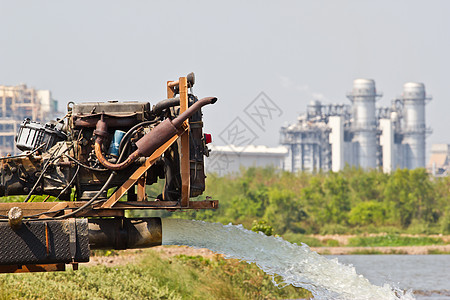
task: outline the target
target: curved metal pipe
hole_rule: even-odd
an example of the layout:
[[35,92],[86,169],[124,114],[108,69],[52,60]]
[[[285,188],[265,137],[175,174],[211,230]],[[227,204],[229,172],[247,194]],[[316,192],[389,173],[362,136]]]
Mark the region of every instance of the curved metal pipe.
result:
[[125,168],[132,164],[140,155],[138,151],[137,150],[132,153],[126,160],[121,163],[115,164],[109,162],[103,155],[101,148],[101,139],[97,138],[95,144],[95,153],[97,158],[102,165],[111,170],[117,171]]
[[191,106],[184,112],[174,119],[175,120],[166,119],[157,126],[143,137],[135,143],[140,154],[140,155],[148,157],[157,149],[161,146],[173,136],[178,133],[181,129],[183,122],[204,106],[208,104],[212,104],[216,102],[218,98],[212,97],[208,97],[200,100],[195,103]]
[[96,136],[95,144],[94,146],[95,154],[100,163],[108,169],[116,171],[121,170],[127,167],[135,161],[140,155],[137,151],[133,152],[126,160],[121,163],[115,164],[111,163],[103,156],[102,149],[103,140],[108,136],[108,126],[104,119],[102,114],[101,119],[97,121],[96,128],[94,132]]
[[170,107],[179,106],[180,104],[180,98],[178,97],[174,97],[176,98],[171,98],[163,100],[154,105],[152,109],[152,113],[156,114],[154,115],[158,115],[165,109],[166,109]]
[[217,101],[217,97],[205,97],[196,102],[185,111],[172,121],[172,124],[178,129],[179,129],[184,121],[190,117],[197,111],[202,107],[208,104],[213,104]]

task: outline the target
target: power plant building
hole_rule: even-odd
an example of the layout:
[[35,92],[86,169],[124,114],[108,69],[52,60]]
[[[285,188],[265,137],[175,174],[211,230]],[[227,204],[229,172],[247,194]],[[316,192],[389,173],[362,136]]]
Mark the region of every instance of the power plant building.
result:
[[44,123],[52,119],[57,111],[57,101],[53,99],[49,90],[37,90],[33,88],[29,88],[24,84],[14,86],[8,86],[0,85],[0,156],[4,156],[8,154],[16,155],[19,150],[15,147],[15,137],[22,121],[27,118],[35,121]]
[[427,168],[430,173],[434,176],[448,176],[450,172],[450,144],[433,144],[431,147],[431,156]]
[[353,90],[346,96],[352,104],[322,104],[316,100],[312,101],[308,106],[305,114],[299,116],[297,122],[281,128],[281,133],[280,143],[288,148],[288,153],[284,164],[285,170],[293,172],[302,171],[340,171],[346,164],[361,167],[365,169],[371,169],[381,167],[386,173],[398,168],[405,168],[412,169],[425,166],[425,145],[426,135],[432,131],[426,128],[425,115],[425,105],[428,100],[423,83],[404,83],[402,96],[398,99],[393,99],[390,107],[376,107],[376,101],[382,96],[377,92],[374,80],[368,79],[356,79],[353,83]]
[[253,167],[273,167],[279,169],[284,169],[284,164],[287,153],[287,149],[283,146],[273,147],[269,147],[261,145],[255,146],[256,145],[238,146],[233,145],[217,146],[210,146],[211,150],[210,157],[205,161],[206,165],[206,173],[215,173],[219,175],[223,175],[233,173],[238,173],[242,167],[246,168]]

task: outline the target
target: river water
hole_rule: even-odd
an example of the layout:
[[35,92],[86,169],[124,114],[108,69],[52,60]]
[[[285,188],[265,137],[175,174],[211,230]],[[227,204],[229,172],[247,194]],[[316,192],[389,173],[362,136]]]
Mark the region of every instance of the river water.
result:
[[349,265],[350,264],[354,266],[357,272],[365,277],[372,283],[378,285],[382,285],[386,283],[404,290],[412,289],[417,299],[426,300],[424,299],[433,300],[450,299],[450,255],[342,255],[338,256],[326,256],[331,259],[337,258],[339,262]]
[[328,258],[311,251],[307,245],[300,245],[292,244],[279,237],[271,237],[244,229],[241,225],[223,225],[219,223],[209,223],[200,221],[173,219],[162,219],[162,245],[184,245],[199,248],[207,248],[217,253],[224,254],[226,258],[234,258],[253,263],[269,275],[276,275],[282,278],[281,282],[274,282],[274,284],[290,284],[297,287],[302,287],[311,291],[315,299],[400,299],[405,300],[414,298],[409,292],[405,294],[394,286],[385,283],[373,284],[353,267],[339,263],[337,258]]

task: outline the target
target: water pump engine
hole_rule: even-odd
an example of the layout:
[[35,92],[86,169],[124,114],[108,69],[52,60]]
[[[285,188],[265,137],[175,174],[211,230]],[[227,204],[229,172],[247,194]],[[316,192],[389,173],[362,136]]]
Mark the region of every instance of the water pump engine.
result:
[[[90,244],[114,245],[115,241],[126,241],[116,247],[123,248],[134,243],[128,241],[126,236],[133,236],[134,229],[140,221],[127,221],[124,217],[124,210],[143,209],[162,209],[169,210],[217,208],[218,202],[209,198],[194,201],[190,199],[202,195],[205,190],[204,158],[210,154],[207,145],[211,137],[203,134],[202,107],[217,102],[215,96],[199,99],[191,92],[195,82],[194,74],[167,83],[167,98],[152,106],[149,102],[124,101],[69,103],[67,115],[43,125],[28,119],[24,120],[16,136],[16,145],[24,153],[0,158],[0,197],[23,195],[23,203],[0,203],[0,270],[18,272],[23,269],[11,267],[23,264],[26,270],[40,270],[42,264],[53,270],[58,266],[49,267],[48,263],[59,264],[87,261]],[[3,252],[14,251],[8,248],[6,238],[12,236],[28,245],[31,239],[42,248],[41,252],[25,251],[11,257],[3,256]],[[156,195],[148,197],[146,187],[159,181],[164,180],[163,189]],[[59,239],[62,250],[51,244]],[[102,240],[106,231],[109,236],[108,242]],[[157,240],[146,245],[158,244]],[[80,217],[88,218],[95,217],[84,221]],[[64,228],[73,228],[73,232]]]

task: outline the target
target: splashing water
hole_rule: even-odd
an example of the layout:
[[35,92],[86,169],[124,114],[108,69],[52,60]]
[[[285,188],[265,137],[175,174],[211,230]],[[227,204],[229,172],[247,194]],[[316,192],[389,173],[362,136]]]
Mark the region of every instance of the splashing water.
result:
[[288,242],[279,237],[271,237],[244,229],[241,225],[223,225],[219,223],[209,223],[201,221],[176,219],[162,219],[163,245],[184,245],[196,248],[207,248],[217,253],[224,254],[226,258],[236,258],[250,263],[254,263],[267,274],[275,276],[281,276],[283,284],[291,284],[296,287],[301,287],[311,291],[315,299],[399,299],[406,300],[415,298],[409,293],[405,295],[399,290],[395,290],[386,284],[382,287],[373,285],[362,275],[358,275],[353,267],[340,264],[336,259],[330,260],[314,252],[305,244],[300,246]]

